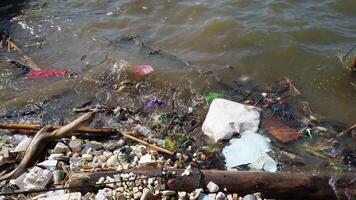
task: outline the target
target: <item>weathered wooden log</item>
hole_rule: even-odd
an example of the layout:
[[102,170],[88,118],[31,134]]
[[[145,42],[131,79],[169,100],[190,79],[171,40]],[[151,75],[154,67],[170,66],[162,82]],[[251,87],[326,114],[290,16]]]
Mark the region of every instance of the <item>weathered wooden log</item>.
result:
[[[256,192],[262,192],[265,198],[288,199],[345,199],[356,196],[356,175],[344,173],[332,174],[293,173],[278,172],[274,173],[267,172],[233,171],[205,170],[194,169],[190,176],[181,176],[184,170],[180,169],[171,169],[167,171],[175,172],[177,175],[173,177],[161,178],[165,182],[168,189],[179,191],[185,191],[189,192],[193,191],[197,188],[202,188],[207,191],[206,185],[211,181],[217,184],[221,190],[226,187],[228,193],[237,193],[241,195]],[[138,175],[153,176],[159,176],[163,174],[160,168],[150,166],[138,168],[122,171],[124,172],[104,172],[74,173],[70,174],[67,186],[75,188],[74,191],[83,191],[83,187],[87,192],[91,189],[95,190],[99,189],[93,185],[98,181],[100,177],[112,176],[119,173],[126,173],[133,172]],[[80,185],[82,189],[77,189]]]

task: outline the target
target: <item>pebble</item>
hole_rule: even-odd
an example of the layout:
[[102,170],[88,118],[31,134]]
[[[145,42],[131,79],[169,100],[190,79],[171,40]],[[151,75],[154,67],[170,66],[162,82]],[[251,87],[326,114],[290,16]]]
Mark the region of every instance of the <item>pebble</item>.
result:
[[134,193],[133,197],[134,195],[134,199],[140,199],[141,195],[142,197],[142,192],[138,192]]
[[78,139],[74,138],[76,139],[72,139],[69,144],[70,149],[74,152],[78,153],[81,152],[82,146],[82,140]]
[[89,154],[84,154],[82,155],[82,159],[83,159],[87,161],[91,161],[93,158],[93,156]]
[[[227,195],[227,200],[233,200],[233,196],[234,195],[231,194]],[[237,198],[236,197],[236,199],[237,199]]]
[[113,155],[110,157],[109,158],[106,162],[107,166],[109,167],[113,167],[119,165],[119,161],[117,157],[117,155]]
[[249,195],[245,195],[243,198],[243,200],[257,200],[255,196],[251,194],[247,194]]
[[58,142],[55,147],[54,149],[54,153],[59,154],[63,153],[65,154],[70,151],[69,147],[61,142]]
[[190,165],[187,167],[186,168],[182,174],[180,175],[183,176],[189,176],[192,172],[191,165]]
[[194,191],[195,192],[190,193],[189,198],[191,200],[197,200],[202,192],[203,192],[203,189],[201,188],[199,188]]
[[103,163],[101,159],[99,158],[101,157],[95,156],[93,159],[92,163],[94,167],[101,167]]
[[61,154],[51,154],[48,158],[48,160],[57,160],[63,157],[65,155]]
[[176,194],[176,191],[170,190],[163,190],[165,191],[161,191],[161,194],[165,196],[170,196]]
[[207,186],[207,190],[208,189],[210,193],[215,193],[219,191],[219,189],[218,184],[217,186],[214,182],[210,181]]
[[178,191],[178,199],[181,200],[186,200],[187,194],[187,192],[183,191]]
[[117,156],[118,161],[120,161],[120,163],[126,163],[127,161],[127,155],[123,153],[120,152]]
[[142,156],[141,156],[140,160],[137,162],[140,164],[152,163],[152,156],[150,154],[146,154]]
[[145,187],[142,191],[142,195],[140,199],[140,200],[144,200],[148,199],[150,193],[150,189],[146,188]]
[[104,183],[105,179],[104,177],[101,177],[98,181],[97,183],[100,184]]
[[216,196],[215,199],[218,200],[223,200],[227,197],[226,196],[223,192],[219,192]]

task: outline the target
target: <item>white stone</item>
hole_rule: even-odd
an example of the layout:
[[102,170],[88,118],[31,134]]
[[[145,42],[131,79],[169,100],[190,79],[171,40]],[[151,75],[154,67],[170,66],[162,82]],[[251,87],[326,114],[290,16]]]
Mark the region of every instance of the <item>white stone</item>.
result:
[[48,160],[57,160],[63,157],[65,155],[61,154],[51,154],[48,158]]
[[104,183],[105,179],[104,177],[100,177],[100,178],[97,182],[97,184],[101,184]]
[[179,200],[185,200],[186,199],[187,193],[184,191],[178,191],[178,196]]
[[98,191],[98,192],[95,197],[95,200],[107,200],[111,198],[112,194],[112,190],[108,188],[104,188],[104,189]]
[[142,194],[141,198],[139,199],[142,200],[147,200],[150,193],[150,189],[146,188],[144,188]]
[[107,166],[109,167],[113,167],[119,165],[119,161],[117,157],[117,155],[113,155],[110,157],[109,158],[106,162]]
[[165,191],[161,191],[162,195],[166,196],[170,196],[176,194],[176,191],[170,190],[163,190]]
[[69,147],[61,142],[58,142],[55,147],[54,149],[54,153],[59,153],[57,154],[61,153],[65,154],[69,152],[70,151]]
[[203,189],[201,188],[199,188],[194,191],[195,192],[190,193],[189,198],[191,200],[197,200],[202,192],[203,192]]
[[214,99],[210,106],[208,113],[202,126],[202,132],[215,142],[217,142],[222,139],[230,139],[233,135],[235,133],[243,134],[248,131],[252,132],[256,132],[258,129],[260,121],[260,109],[254,106],[250,106],[227,100],[218,98]]
[[191,165],[188,165],[184,171],[181,175],[182,176],[189,176],[192,172]]
[[215,193],[219,191],[219,186],[213,182],[211,180],[207,185],[207,189],[208,189],[210,193]]
[[227,195],[227,200],[233,200],[233,196],[234,195],[231,194]]
[[141,195],[142,197],[142,192],[135,192],[133,196],[133,197],[135,200],[140,199]]
[[93,158],[93,156],[89,154],[84,154],[82,155],[82,159],[83,159],[87,161],[91,161]]
[[141,164],[152,163],[153,161],[152,160],[152,156],[150,154],[146,154],[142,156],[141,157],[138,163]]
[[218,200],[223,200],[227,197],[226,196],[223,192],[219,192],[216,196],[215,199]]

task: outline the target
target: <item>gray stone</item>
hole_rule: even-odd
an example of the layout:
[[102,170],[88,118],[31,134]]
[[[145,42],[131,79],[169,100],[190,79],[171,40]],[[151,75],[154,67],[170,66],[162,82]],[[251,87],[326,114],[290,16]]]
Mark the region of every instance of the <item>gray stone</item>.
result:
[[55,147],[54,149],[54,153],[59,154],[61,153],[66,154],[67,152],[71,152],[70,151],[69,147],[61,142],[58,142]]
[[247,194],[249,195],[245,195],[243,198],[243,200],[257,200],[255,196],[251,194]]

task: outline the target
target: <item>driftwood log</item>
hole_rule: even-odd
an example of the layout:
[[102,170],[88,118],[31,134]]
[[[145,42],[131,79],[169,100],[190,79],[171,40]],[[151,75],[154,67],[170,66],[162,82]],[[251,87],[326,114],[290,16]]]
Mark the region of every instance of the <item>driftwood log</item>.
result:
[[[184,170],[180,169],[169,169],[168,171],[174,172],[178,175],[168,178],[161,177],[170,190],[191,192],[198,188],[202,188],[207,191],[206,185],[211,181],[217,184],[220,189],[226,188],[228,193],[237,193],[240,195],[256,192],[262,192],[265,198],[288,199],[348,199],[356,196],[356,176],[352,174],[341,173],[337,174],[323,174],[301,173],[291,173],[279,172],[275,173],[265,172],[252,172],[209,170],[202,170],[194,169],[191,175],[187,176],[180,176]],[[120,172],[92,172],[88,173],[82,172],[74,173],[70,174],[67,185],[75,191],[80,191],[84,192],[96,190],[95,184],[101,177],[112,176],[116,174],[133,172],[138,175],[144,175],[148,177],[155,177],[163,175],[161,168],[154,166],[145,166],[143,167],[131,169]]]
[[4,175],[5,176],[0,177],[0,181],[7,180],[7,179],[16,178],[25,172],[27,168],[34,164],[38,159],[38,158],[46,146],[47,142],[66,137],[68,137],[78,134],[73,131],[83,126],[88,125],[92,120],[95,114],[94,112],[89,112],[80,117],[67,125],[53,131],[49,131],[52,129],[51,126],[46,126],[39,130],[33,138],[30,143],[20,163],[14,170],[9,173]]

